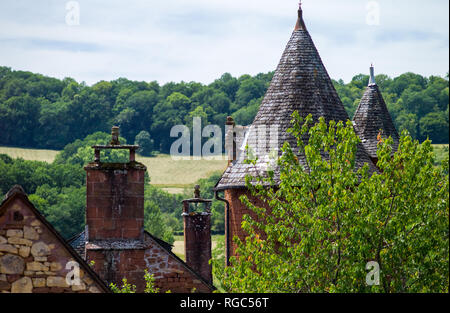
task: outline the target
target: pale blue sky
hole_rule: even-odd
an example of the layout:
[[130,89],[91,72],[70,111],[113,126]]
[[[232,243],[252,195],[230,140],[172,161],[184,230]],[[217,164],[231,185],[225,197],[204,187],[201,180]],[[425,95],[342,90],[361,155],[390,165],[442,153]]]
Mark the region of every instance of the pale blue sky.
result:
[[[235,76],[271,71],[275,69],[295,24],[298,0],[136,0],[118,1],[78,0],[80,8],[80,26],[70,26],[66,24],[66,0],[0,0],[0,65],[19,70],[28,70],[59,78],[68,77],[91,84],[103,80],[112,80],[121,77],[137,80],[166,82],[193,81],[209,83],[227,71]],[[396,76],[409,70],[424,75],[445,75],[449,68],[449,0],[303,0],[305,22],[331,77],[348,81],[357,73],[367,73],[371,62],[375,64],[376,72]],[[371,1],[379,5],[379,25],[368,25],[367,18],[370,13],[367,6]]]

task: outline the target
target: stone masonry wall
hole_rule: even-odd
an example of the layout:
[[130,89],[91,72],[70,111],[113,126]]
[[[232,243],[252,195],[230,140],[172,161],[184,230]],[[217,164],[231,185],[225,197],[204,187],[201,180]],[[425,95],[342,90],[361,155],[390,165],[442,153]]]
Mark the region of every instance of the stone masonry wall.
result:
[[67,249],[41,221],[37,219],[34,213],[22,199],[17,198],[9,204],[4,213],[0,215],[0,293],[47,293],[80,292],[84,293],[91,292],[96,293],[101,291],[91,277],[80,267],[81,284],[69,286],[66,281],[66,274],[74,268],[66,269],[66,264],[70,261],[75,261]]
[[154,275],[155,281],[155,287],[160,288],[160,292],[165,292],[169,290],[174,293],[189,293],[193,292],[208,293],[212,290],[195,275],[190,271],[174,256],[154,242],[151,238],[147,238],[146,242],[149,244],[149,248],[145,250],[145,254],[144,259],[149,273]]
[[99,169],[93,165],[86,167],[87,176],[86,223],[88,227],[89,241],[93,240],[116,239],[137,239],[142,238],[144,221],[144,180],[145,170],[141,169],[127,168],[127,164],[119,164],[115,167],[109,168],[105,165]]
[[128,283],[136,286],[137,292],[143,292],[145,288],[144,272],[145,268],[144,255],[144,250],[131,249],[133,250],[87,250],[87,261],[95,261],[93,268],[97,274],[105,280],[108,284],[113,283],[117,286],[122,286],[122,281],[125,277]]

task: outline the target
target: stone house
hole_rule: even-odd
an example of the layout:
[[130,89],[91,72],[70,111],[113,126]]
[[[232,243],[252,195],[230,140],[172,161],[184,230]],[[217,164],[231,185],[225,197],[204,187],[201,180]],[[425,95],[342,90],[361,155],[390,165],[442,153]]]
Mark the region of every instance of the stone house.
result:
[[[136,287],[136,292],[143,292],[145,288],[145,270],[154,275],[156,288],[163,292],[167,291],[183,293],[197,292],[208,293],[215,289],[212,283],[211,266],[208,262],[211,257],[210,214],[208,205],[205,212],[190,212],[188,203],[192,202],[209,204],[210,200],[203,200],[196,191],[196,198],[185,201],[184,219],[185,221],[186,263],[171,251],[172,246],[144,230],[144,174],[147,167],[135,161],[134,157],[137,146],[123,146],[117,141],[108,146],[95,146],[95,161],[87,165],[86,229],[66,242],[32,204],[20,186],[13,187],[8,193],[0,206],[0,291],[17,293],[105,292],[110,292],[109,286],[111,282],[121,287],[123,277]],[[127,163],[102,163],[99,158],[101,149],[129,149],[131,160]],[[78,263],[81,282],[70,286],[66,278],[71,272],[70,262]],[[119,130],[113,127],[113,134]]]
[[[0,293],[100,293],[111,292],[106,285],[92,269],[60,235],[32,204],[23,190],[20,186],[14,186],[7,194],[0,205]],[[79,281],[75,281],[75,276],[79,277]],[[74,275],[70,275],[72,270]]]

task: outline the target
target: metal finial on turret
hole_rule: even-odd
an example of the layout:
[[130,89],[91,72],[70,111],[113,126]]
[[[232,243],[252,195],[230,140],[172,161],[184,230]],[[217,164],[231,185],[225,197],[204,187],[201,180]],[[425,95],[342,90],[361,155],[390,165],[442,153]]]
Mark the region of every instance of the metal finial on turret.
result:
[[377,85],[376,84],[374,71],[374,67],[372,62],[370,69],[370,73],[369,86]]
[[306,27],[303,19],[302,2],[301,0],[299,3],[298,16],[298,18],[295,26],[294,31],[302,30],[306,30]]

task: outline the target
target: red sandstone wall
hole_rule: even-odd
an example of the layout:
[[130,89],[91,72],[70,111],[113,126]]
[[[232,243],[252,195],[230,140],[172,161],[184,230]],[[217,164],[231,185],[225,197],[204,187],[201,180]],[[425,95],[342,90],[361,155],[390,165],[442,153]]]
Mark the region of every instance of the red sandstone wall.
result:
[[139,239],[143,234],[144,212],[144,178],[145,170],[130,169],[122,170],[100,170],[87,168],[87,189],[86,212],[86,221],[88,228],[89,236],[89,240],[108,239],[112,238],[117,239]]
[[118,287],[122,286],[122,279],[126,278],[128,283],[135,285],[138,292],[142,292],[145,288],[144,273],[145,266],[144,255],[144,250],[136,250],[87,250],[87,262],[94,261],[93,268],[97,274],[108,282],[116,284]]
[[206,293],[211,292],[210,288],[195,275],[186,268],[181,261],[172,255],[164,249],[151,238],[146,236],[145,240],[146,250],[117,250],[113,251],[97,250],[88,250],[88,262],[92,260],[96,261],[93,267],[100,277],[104,277],[108,282],[113,282],[118,286],[122,286],[122,279],[126,278],[128,283],[135,285],[137,292],[144,292],[145,286],[144,274],[146,268],[150,274],[154,274],[155,282],[155,287],[160,289],[160,292],[165,292],[169,290],[174,293],[192,293],[195,287],[195,292],[202,292]]
[[250,215],[252,218],[256,218],[256,214],[251,210],[246,207],[240,200],[240,196],[246,194],[250,201],[254,204],[260,207],[267,207],[261,200],[256,198],[250,194],[247,190],[243,189],[230,189],[225,191],[225,199],[230,202],[229,223],[229,229],[230,235],[228,236],[229,242],[224,243],[230,247],[230,256],[234,256],[237,246],[234,242],[232,237],[237,236],[242,240],[245,240],[246,234],[242,228],[241,224],[243,220],[243,216],[246,214]]
[[204,293],[208,293],[213,291],[195,275],[191,272],[176,258],[161,247],[154,241],[150,237],[145,241],[149,244],[149,248],[145,252],[145,257],[146,267],[149,271],[149,273],[154,274],[155,280],[155,287],[160,288],[160,292],[165,292],[168,290],[175,293],[190,293],[194,291]]

